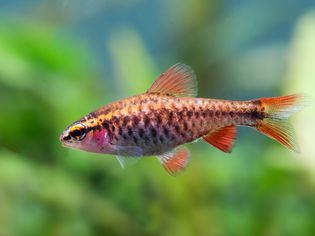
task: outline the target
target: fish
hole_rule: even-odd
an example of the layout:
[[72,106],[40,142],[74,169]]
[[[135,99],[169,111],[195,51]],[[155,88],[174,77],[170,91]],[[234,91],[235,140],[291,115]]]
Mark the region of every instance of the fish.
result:
[[121,166],[125,167],[128,163],[147,156],[156,156],[166,171],[171,175],[176,175],[186,169],[190,159],[190,151],[183,145],[198,140],[202,140],[220,150],[227,153],[231,152],[236,138],[237,126],[244,126],[253,128],[298,154],[299,148],[294,131],[288,120],[291,115],[305,107],[305,97],[301,94],[295,94],[284,96],[262,98],[244,101],[201,98],[197,98],[197,80],[194,71],[188,66],[182,63],[177,63],[171,67],[157,78],[148,90],[144,93],[110,103],[84,116],[67,127],[60,136],[60,140],[63,146],[90,152],[115,155]]

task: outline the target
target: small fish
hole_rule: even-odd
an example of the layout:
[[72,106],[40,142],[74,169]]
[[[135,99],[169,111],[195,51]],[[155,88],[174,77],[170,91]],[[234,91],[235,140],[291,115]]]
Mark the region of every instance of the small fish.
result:
[[185,64],[177,63],[157,78],[150,88],[145,93],[111,103],[85,116],[67,127],[60,137],[60,140],[64,146],[90,152],[111,154],[116,156],[123,168],[129,160],[134,160],[146,156],[156,155],[168,174],[174,175],[185,169],[188,163],[190,155],[188,149],[180,145],[201,139],[224,152],[231,152],[236,136],[236,126],[246,126],[254,128],[260,132],[277,141],[286,147],[298,153],[299,151],[294,132],[287,120],[291,114],[301,109],[304,103],[304,97],[298,94],[269,98],[263,98],[246,101],[236,101],[200,98],[194,98],[197,94],[197,81],[193,70]]

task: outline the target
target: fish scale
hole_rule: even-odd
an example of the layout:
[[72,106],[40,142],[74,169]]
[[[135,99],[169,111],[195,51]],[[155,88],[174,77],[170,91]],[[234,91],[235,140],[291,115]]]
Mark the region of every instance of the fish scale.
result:
[[[135,145],[140,147],[144,150],[144,155],[154,155],[162,153],[184,143],[190,142],[206,135],[213,130],[230,125],[255,125],[255,120],[252,115],[254,110],[260,110],[255,102],[242,102],[207,99],[185,98],[177,98],[170,96],[158,94],[143,94],[131,98],[129,103],[128,100],[117,103],[110,104],[105,111],[102,108],[94,112],[94,115],[89,115],[84,118],[85,122],[96,123],[91,128],[100,126],[108,131],[110,138],[110,142],[115,145]],[[111,112],[106,111],[111,110]]]
[[179,62],[157,78],[157,79],[145,93],[111,103],[85,116],[67,127],[60,137],[61,142],[65,146],[86,151],[116,155],[122,167],[129,160],[146,156],[156,155],[166,171],[171,174],[175,174],[185,169],[189,160],[189,151],[181,145],[201,138],[208,143],[224,152],[231,152],[236,136],[236,126],[245,126],[252,127],[271,138],[276,140],[291,150],[298,152],[299,148],[292,129],[287,120],[292,113],[301,109],[305,100],[303,96],[297,94],[293,95],[244,101],[237,101],[201,98],[195,98],[197,91],[197,79],[191,68]]

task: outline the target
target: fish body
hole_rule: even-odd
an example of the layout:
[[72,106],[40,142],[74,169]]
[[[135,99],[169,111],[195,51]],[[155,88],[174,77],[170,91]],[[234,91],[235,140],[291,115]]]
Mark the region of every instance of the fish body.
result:
[[[179,145],[191,142],[212,132],[222,127],[234,125],[246,125],[250,126],[255,125],[257,117],[262,116],[262,109],[256,101],[250,102],[232,101],[211,99],[195,98],[182,98],[165,95],[145,93],[116,102],[89,114],[79,121],[85,124],[93,130],[102,135],[104,129],[109,137],[110,144],[121,146],[137,146],[141,148],[144,156],[159,155],[174,148]],[[118,150],[113,150],[112,154],[118,155]],[[100,144],[98,152],[102,152],[102,146]]]
[[236,126],[245,126],[252,127],[283,144],[294,151],[298,151],[298,147],[292,130],[286,120],[292,112],[301,107],[302,100],[300,95],[292,95],[273,98],[264,98],[247,101],[237,101],[201,98],[195,98],[197,91],[197,82],[194,74],[190,67],[180,63],[173,66],[158,78],[146,93],[138,95],[111,103],[87,115],[70,125],[63,133],[60,138],[61,142],[66,146],[91,152],[112,154],[117,156],[123,166],[127,158],[133,158],[156,155],[166,170],[171,174],[175,174],[184,169],[188,162],[189,156],[189,151],[180,145],[191,142],[202,138],[210,144],[225,152],[231,152],[236,136]]

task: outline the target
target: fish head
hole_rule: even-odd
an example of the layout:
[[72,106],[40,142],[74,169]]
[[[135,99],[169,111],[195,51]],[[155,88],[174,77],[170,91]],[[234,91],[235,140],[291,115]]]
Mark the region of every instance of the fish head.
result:
[[110,145],[107,130],[100,128],[95,128],[89,123],[82,121],[76,121],[65,129],[59,138],[63,146],[68,147],[74,149],[78,149],[90,152],[101,153],[107,153],[106,150],[110,149]]

